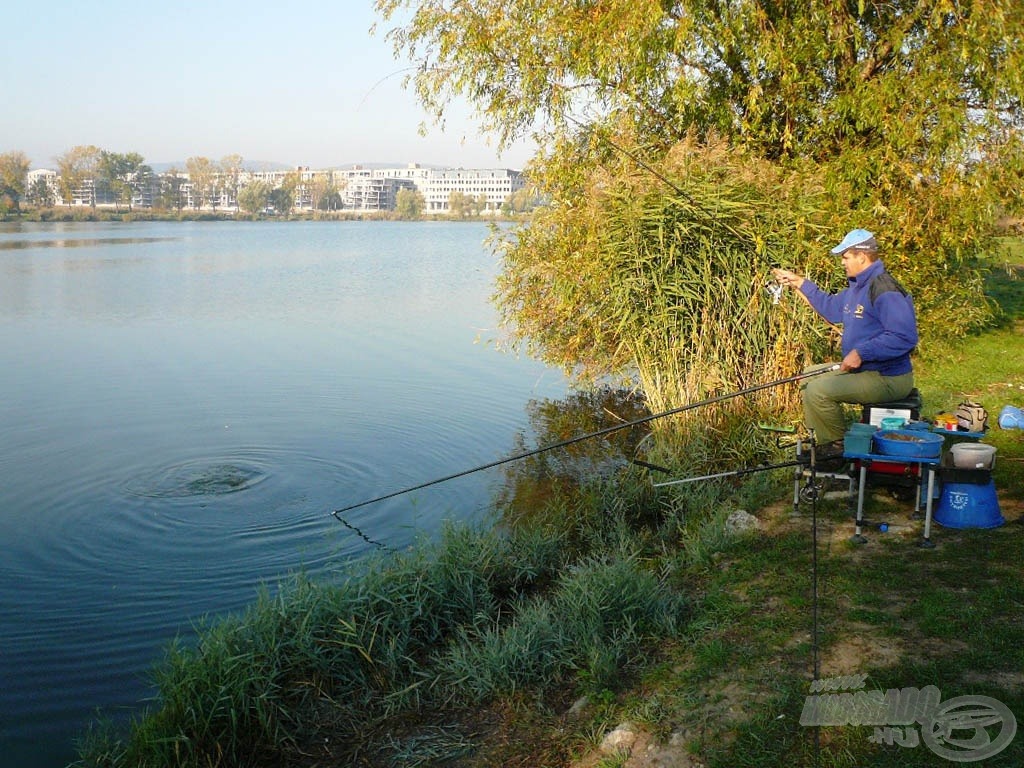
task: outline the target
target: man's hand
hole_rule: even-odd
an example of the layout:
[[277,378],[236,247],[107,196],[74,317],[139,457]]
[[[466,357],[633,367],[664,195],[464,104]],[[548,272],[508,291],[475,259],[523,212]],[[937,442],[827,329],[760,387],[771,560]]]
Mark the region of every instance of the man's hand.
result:
[[803,277],[791,271],[779,268],[773,269],[773,275],[780,285],[791,287],[798,290],[802,285],[804,281]]
[[842,371],[853,371],[859,369],[863,362],[858,352],[855,348],[844,357],[840,365]]

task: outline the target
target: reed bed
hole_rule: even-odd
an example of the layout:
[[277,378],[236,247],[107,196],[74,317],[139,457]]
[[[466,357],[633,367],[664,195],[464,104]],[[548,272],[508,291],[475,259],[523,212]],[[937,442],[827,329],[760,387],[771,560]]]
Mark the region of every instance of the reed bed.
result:
[[[602,203],[606,212],[602,250],[610,283],[605,312],[614,313],[618,340],[635,363],[640,385],[655,412],[790,375],[800,370],[808,359],[804,346],[792,342],[805,337],[811,328],[809,313],[794,311],[791,302],[776,304],[765,287],[772,281],[771,268],[805,261],[809,224],[818,214],[813,184],[724,147],[683,143],[668,160],[676,190],[635,179],[609,191]],[[792,404],[793,393],[769,390],[746,399],[743,407],[778,411]]]

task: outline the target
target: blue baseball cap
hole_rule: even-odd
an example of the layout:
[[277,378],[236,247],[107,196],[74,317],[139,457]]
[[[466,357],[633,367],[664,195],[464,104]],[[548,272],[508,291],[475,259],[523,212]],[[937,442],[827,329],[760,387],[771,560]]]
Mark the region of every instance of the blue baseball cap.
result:
[[837,255],[841,254],[848,250],[855,248],[867,250],[877,251],[878,245],[874,236],[870,231],[863,229],[852,229],[838,245],[831,249],[831,253]]

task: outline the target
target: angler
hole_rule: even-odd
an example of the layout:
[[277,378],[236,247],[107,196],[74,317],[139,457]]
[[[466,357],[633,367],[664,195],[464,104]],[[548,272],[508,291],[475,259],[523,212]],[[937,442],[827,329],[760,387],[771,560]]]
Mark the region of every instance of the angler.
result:
[[774,269],[774,275],[780,284],[795,289],[801,298],[829,323],[842,324],[842,360],[839,371],[817,379],[805,387],[803,399],[805,422],[820,444],[819,458],[825,459],[842,456],[842,439],[846,426],[843,403],[864,404],[896,401],[908,396],[914,387],[914,377],[910,355],[919,342],[913,299],[886,270],[879,256],[879,246],[873,234],[865,229],[854,229],[830,252],[841,257],[849,286],[836,294],[825,293],[810,280],[785,269]]

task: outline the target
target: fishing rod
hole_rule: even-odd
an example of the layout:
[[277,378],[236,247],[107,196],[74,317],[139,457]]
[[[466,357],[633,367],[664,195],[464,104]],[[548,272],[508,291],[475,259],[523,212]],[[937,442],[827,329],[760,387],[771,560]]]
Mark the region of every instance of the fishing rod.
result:
[[798,460],[784,462],[771,464],[766,464],[737,470],[733,470],[699,476],[690,477],[657,483],[652,483],[653,487],[663,487],[707,480],[746,475],[766,471],[803,465],[807,466],[805,462]]
[[638,166],[665,184],[681,196],[695,204],[697,203],[688,192],[649,164],[621,146],[604,134],[601,128],[595,125],[588,125],[567,114],[562,115],[583,130],[593,135],[613,149],[634,162]]
[[755,385],[729,393],[723,394],[612,426],[500,459],[356,503],[336,510],[331,513],[338,520],[348,526],[353,527],[341,515],[352,510],[393,498],[497,466],[531,457],[535,455],[613,433],[662,418],[778,386],[798,381],[840,369],[839,363],[834,365],[806,372],[770,382]]

